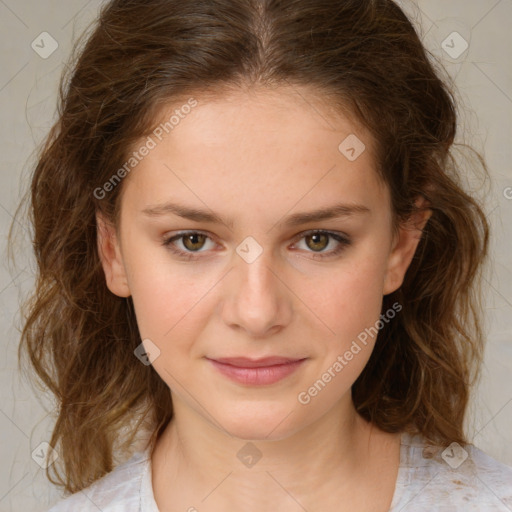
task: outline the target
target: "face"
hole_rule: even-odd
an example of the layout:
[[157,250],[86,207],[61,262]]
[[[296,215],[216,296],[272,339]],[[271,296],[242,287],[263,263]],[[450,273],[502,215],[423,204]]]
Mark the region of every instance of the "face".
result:
[[[278,91],[239,92],[214,101],[200,101],[161,142],[154,134],[155,145],[123,182],[119,236],[98,215],[100,252],[108,286],[117,296],[132,296],[140,333],[156,371],[171,389],[176,414],[186,410],[237,437],[249,439],[282,438],[303,429],[331,411],[348,407],[351,387],[367,362],[376,339],[370,335],[363,344],[361,334],[379,322],[383,296],[399,288],[419,240],[419,230],[402,229],[398,237],[393,236],[389,191],[377,178],[370,135],[347,118],[326,112],[309,92],[283,89]],[[223,362],[227,358],[247,358],[251,360]],[[270,357],[283,358],[265,362],[256,360]]]

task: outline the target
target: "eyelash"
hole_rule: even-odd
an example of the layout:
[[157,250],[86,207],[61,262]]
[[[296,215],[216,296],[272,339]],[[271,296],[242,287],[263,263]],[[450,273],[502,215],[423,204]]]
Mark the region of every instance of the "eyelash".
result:
[[[351,245],[351,240],[347,237],[335,232],[320,230],[311,230],[303,233],[296,240],[298,241],[310,235],[319,234],[324,234],[337,241],[339,244],[337,248],[326,253],[317,253],[310,251],[314,259],[327,259],[338,255],[347,247]],[[188,252],[176,248],[172,243],[176,240],[183,239],[185,236],[193,234],[200,234],[212,239],[207,233],[200,231],[185,231],[164,239],[162,245],[169,249],[171,252],[188,261],[195,260],[203,256],[199,256],[200,252],[206,252],[204,251]]]

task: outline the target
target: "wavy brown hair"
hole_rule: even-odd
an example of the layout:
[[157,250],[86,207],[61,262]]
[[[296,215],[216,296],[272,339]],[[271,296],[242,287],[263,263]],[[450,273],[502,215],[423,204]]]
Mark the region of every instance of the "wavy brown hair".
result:
[[[124,453],[143,426],[149,430],[152,447],[173,416],[170,390],[152,367],[141,365],[132,352],[141,343],[131,299],[117,297],[108,290],[98,252],[96,212],[117,224],[123,182],[99,200],[94,193],[120,168],[137,141],[152,131],[162,108],[192,96],[203,98],[240,87],[309,87],[330,110],[349,112],[370,131],[376,143],[376,170],[390,191],[395,228],[414,211],[416,198],[424,196],[433,212],[401,288],[383,298],[383,312],[397,301],[403,306],[401,313],[381,330],[369,362],[353,386],[352,397],[358,413],[386,432],[415,431],[435,443],[467,442],[463,425],[471,385],[476,379],[482,355],[483,334],[480,297],[481,268],[488,251],[489,226],[480,203],[462,186],[465,171],[452,156],[457,119],[454,98],[405,13],[392,0],[113,0],[105,5],[96,23],[77,46],[67,74],[62,77],[57,120],[39,154],[31,181],[29,215],[38,270],[35,292],[25,301],[19,357],[28,356],[28,362],[58,403],[56,422],[50,442],[61,456],[47,471],[49,479],[71,493],[78,491],[113,469],[116,453]],[[488,173],[482,160],[477,166]]]

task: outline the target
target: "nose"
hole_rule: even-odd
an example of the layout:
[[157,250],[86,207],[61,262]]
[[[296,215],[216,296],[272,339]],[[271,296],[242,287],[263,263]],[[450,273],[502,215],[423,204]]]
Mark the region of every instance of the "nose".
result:
[[264,251],[256,260],[249,263],[235,254],[234,270],[229,273],[222,313],[223,320],[230,328],[245,331],[250,337],[261,338],[276,333],[288,325],[291,319],[293,310],[292,293],[286,285],[286,279],[283,272],[271,257],[270,251]]

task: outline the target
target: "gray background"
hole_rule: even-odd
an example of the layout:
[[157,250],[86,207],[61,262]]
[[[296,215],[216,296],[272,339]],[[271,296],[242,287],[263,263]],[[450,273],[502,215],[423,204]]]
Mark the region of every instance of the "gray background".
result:
[[[0,360],[0,428],[3,436],[0,452],[0,512],[15,510],[45,511],[58,497],[57,491],[50,485],[32,453],[40,453],[39,444],[49,439],[52,423],[52,399],[30,387],[18,372],[17,357],[20,294],[28,292],[33,283],[34,267],[27,228],[19,224],[18,262],[14,269],[7,265],[5,248],[8,229],[35,159],[35,149],[54,121],[57,83],[73,42],[96,15],[101,2],[96,0],[0,0],[0,32],[1,36],[0,102],[2,117],[0,132],[1,167],[0,182],[0,228],[3,265],[0,269],[0,303],[3,356]],[[508,221],[512,218],[512,122],[512,74],[510,54],[512,47],[512,0],[422,0],[415,2],[403,0],[402,4],[418,24],[425,44],[442,61],[458,88],[458,99],[464,103],[461,115],[461,136],[485,154],[494,182],[484,190],[486,210],[493,225],[492,263],[485,280],[486,330],[488,341],[482,380],[473,400],[467,427],[475,445],[507,464],[512,465],[512,273],[510,262],[512,229]],[[41,41],[41,32],[48,32],[59,44],[55,52],[43,59],[31,46],[32,41]],[[464,44],[460,36],[469,44],[468,50],[454,58],[443,50],[443,43],[450,34],[454,53]],[[468,184],[477,187],[479,182],[468,178]],[[45,51],[52,47],[46,39]],[[461,35],[453,39],[453,31]]]

